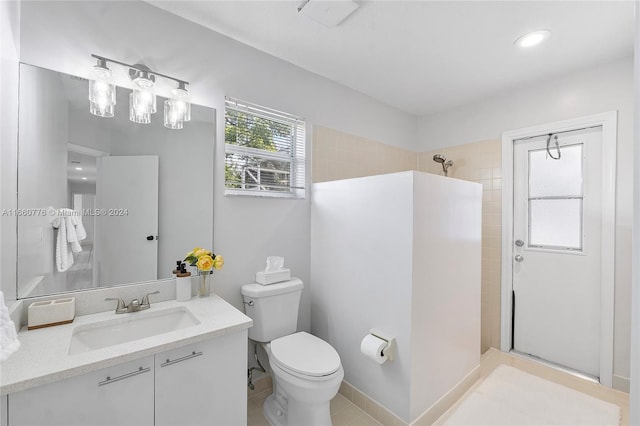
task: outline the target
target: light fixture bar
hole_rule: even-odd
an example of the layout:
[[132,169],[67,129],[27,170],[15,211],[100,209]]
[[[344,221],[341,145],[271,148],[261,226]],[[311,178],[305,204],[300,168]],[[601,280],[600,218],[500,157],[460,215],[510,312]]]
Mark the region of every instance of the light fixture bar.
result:
[[158,76],[175,81],[179,84],[188,85],[189,82],[174,77],[159,73],[155,71],[148,69],[143,69],[138,66],[126,63],[94,54],[91,54],[92,57],[101,61],[109,62],[121,65],[126,67]]

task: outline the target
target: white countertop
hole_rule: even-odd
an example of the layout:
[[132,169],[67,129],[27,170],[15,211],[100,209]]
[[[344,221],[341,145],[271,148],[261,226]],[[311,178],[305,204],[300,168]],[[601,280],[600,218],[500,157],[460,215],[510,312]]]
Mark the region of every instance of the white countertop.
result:
[[[0,394],[4,395],[104,368],[196,342],[246,329],[253,325],[253,321],[248,317],[218,296],[213,295],[206,298],[194,298],[187,302],[168,301],[153,303],[149,309],[141,312],[129,313],[116,315],[114,311],[104,312],[76,317],[73,323],[28,331],[25,326],[17,335],[21,344],[20,349],[0,364]],[[174,331],[108,347],[77,354],[69,355],[69,348],[73,331],[76,326],[142,314],[181,306],[185,307],[199,320],[199,324]]]

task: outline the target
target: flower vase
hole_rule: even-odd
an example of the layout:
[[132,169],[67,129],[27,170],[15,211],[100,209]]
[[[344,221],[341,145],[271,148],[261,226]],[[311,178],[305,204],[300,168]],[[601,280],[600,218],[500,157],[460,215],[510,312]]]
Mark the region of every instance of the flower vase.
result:
[[209,297],[212,290],[211,285],[212,287],[212,271],[199,271],[199,275],[198,296],[201,297]]

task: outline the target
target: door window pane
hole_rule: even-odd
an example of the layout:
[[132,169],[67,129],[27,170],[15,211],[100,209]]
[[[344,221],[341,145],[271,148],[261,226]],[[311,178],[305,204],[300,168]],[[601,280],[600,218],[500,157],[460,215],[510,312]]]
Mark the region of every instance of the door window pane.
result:
[[580,250],[582,247],[582,199],[545,199],[541,200],[529,200],[529,246],[542,247],[548,247]]
[[[582,144],[576,144],[578,145],[560,146],[561,158],[557,161],[548,156],[546,149],[529,151],[529,197],[533,198],[555,196],[582,196]],[[555,157],[557,154],[553,140],[552,140],[549,147],[551,152]]]

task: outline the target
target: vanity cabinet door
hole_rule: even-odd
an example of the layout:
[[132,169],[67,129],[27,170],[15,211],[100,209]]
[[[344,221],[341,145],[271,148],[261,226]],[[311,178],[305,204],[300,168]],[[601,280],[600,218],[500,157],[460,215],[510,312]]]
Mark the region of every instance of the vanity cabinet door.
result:
[[8,416],[7,401],[7,397],[6,395],[2,395],[1,397],[0,395],[0,426],[7,426]]
[[246,371],[247,366],[247,331],[244,330],[155,355],[155,426],[202,425],[246,425],[247,417]]
[[149,357],[119,365],[8,395],[9,417],[8,426],[21,426],[54,425],[75,426],[104,425],[114,426],[127,425],[136,426],[153,425],[154,390],[154,357]]

